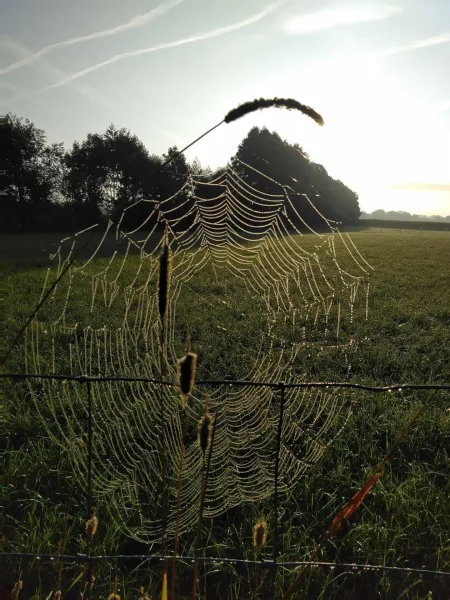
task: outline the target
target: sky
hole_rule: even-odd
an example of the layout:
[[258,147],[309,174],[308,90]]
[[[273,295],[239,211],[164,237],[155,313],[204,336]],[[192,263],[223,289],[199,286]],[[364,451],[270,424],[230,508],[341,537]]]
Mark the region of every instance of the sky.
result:
[[323,129],[299,113],[274,109],[263,110],[228,125],[224,124],[186,153],[212,168],[227,162],[252,126],[264,126],[279,133],[287,141],[300,144],[310,157],[358,193],[362,210],[402,210],[419,214],[450,215],[450,0],[315,0],[216,0],[0,0],[0,113],[12,112],[29,119],[46,131],[49,142],[64,142],[67,148],[90,133],[103,132],[111,122],[136,134],[152,153],[162,153],[175,144],[180,148],[223,119],[231,108],[258,97],[292,97],[316,109],[326,120]]

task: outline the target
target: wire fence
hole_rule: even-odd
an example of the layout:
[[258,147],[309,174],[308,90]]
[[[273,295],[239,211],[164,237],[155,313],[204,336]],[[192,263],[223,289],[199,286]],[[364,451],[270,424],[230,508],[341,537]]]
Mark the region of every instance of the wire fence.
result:
[[[215,387],[226,385],[236,387],[247,386],[272,389],[279,392],[279,406],[274,464],[273,513],[273,548],[271,560],[262,559],[252,560],[237,558],[177,554],[175,559],[181,563],[191,564],[195,562],[211,565],[218,569],[228,565],[252,567],[271,570],[273,579],[272,594],[274,594],[274,583],[278,569],[293,570],[303,567],[320,568],[326,570],[345,570],[353,572],[393,573],[414,574],[421,576],[444,577],[450,584],[450,571],[381,564],[365,564],[349,562],[330,562],[315,560],[283,561],[279,559],[279,533],[280,519],[279,486],[280,450],[282,441],[285,393],[289,389],[311,389],[315,388],[334,389],[348,389],[366,391],[372,394],[413,391],[437,391],[450,392],[450,385],[442,384],[397,384],[378,386],[348,382],[298,382],[215,379],[195,381],[196,387],[208,386]],[[87,387],[87,475],[86,514],[91,515],[94,506],[93,489],[93,445],[95,421],[91,387],[93,383],[138,382],[174,387],[173,381],[142,377],[102,376],[83,376],[25,373],[0,373],[0,381],[39,380],[71,381]],[[164,557],[160,554],[95,554],[88,552],[74,554],[19,552],[0,552],[0,559],[7,560],[39,561],[41,564],[46,561],[57,561],[61,563],[83,563],[87,565],[87,579],[83,598],[90,599],[93,582],[93,566],[98,563],[105,562],[113,564],[117,574],[117,564],[135,561],[140,561],[139,567],[152,564],[159,564],[173,557]],[[2,589],[0,585],[0,600],[2,596]],[[145,593],[141,598],[145,600]]]

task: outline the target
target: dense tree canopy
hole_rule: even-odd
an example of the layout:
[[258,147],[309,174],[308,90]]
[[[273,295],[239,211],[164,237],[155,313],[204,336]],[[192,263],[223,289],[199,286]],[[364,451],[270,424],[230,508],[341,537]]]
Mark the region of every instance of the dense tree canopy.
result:
[[[188,163],[184,155],[176,156],[178,149],[172,146],[163,156],[152,155],[138,138],[127,130],[110,125],[103,134],[90,134],[81,142],[75,142],[70,150],[65,151],[62,144],[47,144],[45,133],[28,120],[9,114],[6,118],[7,132],[3,188],[7,194],[0,197],[0,227],[2,231],[74,231],[110,219],[116,222],[124,215],[124,223],[129,228],[142,223],[150,211],[148,203],[138,203],[141,199],[157,202],[173,195],[183,186],[190,172],[208,182],[222,171],[202,167],[198,160]],[[235,169],[244,173],[242,162],[248,164],[268,177],[253,171],[245,170],[247,181],[263,191],[279,193],[280,189],[270,178],[284,185],[293,206],[298,209],[308,224],[316,226],[320,220],[319,213],[330,219],[345,223],[355,222],[360,214],[357,195],[341,182],[330,177],[324,167],[313,162],[299,145],[292,145],[281,139],[279,135],[266,129],[253,128],[239,146],[231,161]],[[187,188],[182,192],[186,198],[186,210],[193,200]],[[176,157],[164,168],[160,168],[163,162],[172,157]],[[313,202],[314,207],[301,195],[306,193]],[[155,225],[148,221],[147,228]],[[180,226],[187,225],[180,220]]]
[[6,195],[1,196],[0,211],[0,222],[3,231],[14,230],[20,228],[24,230],[39,230],[54,208],[62,200],[62,183],[64,176],[63,159],[64,151],[61,144],[47,145],[44,131],[37,128],[30,121],[8,115],[6,143],[2,150],[4,167],[5,171],[3,185]]
[[[318,212],[328,219],[347,224],[357,221],[360,213],[357,194],[351,190],[340,181],[333,179],[322,165],[312,162],[307,154],[298,144],[292,145],[283,140],[277,133],[254,127],[240,145],[233,160],[235,168],[239,170],[241,161],[251,166],[280,183],[292,189],[289,196],[293,204],[308,224],[316,226],[321,221]],[[249,183],[270,193],[279,193],[279,187],[262,175],[253,172],[247,176]],[[306,194],[313,202],[314,208],[304,196],[294,194]]]

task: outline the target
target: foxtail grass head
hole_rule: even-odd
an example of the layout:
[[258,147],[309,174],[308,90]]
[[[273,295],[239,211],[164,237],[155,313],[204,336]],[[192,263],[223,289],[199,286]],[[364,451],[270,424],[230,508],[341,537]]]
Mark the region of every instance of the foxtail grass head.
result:
[[88,540],[91,540],[96,533],[97,532],[98,524],[98,519],[96,515],[96,511],[97,510],[93,509],[91,517],[86,521],[85,526],[85,530],[86,536]]
[[323,127],[324,121],[321,115],[312,108],[290,98],[275,98],[269,99],[262,98],[247,102],[246,102],[231,110],[227,114],[224,119],[224,123],[229,123],[238,119],[248,114],[261,109],[273,107],[280,108],[285,108],[289,110],[297,110],[314,120],[318,124]]
[[197,358],[196,354],[192,352],[187,352],[185,356],[177,361],[177,387],[181,394],[185,403],[187,398],[192,392],[194,388]]
[[264,520],[260,520],[253,528],[253,540],[255,551],[259,551],[266,542],[267,536],[267,524]]
[[158,287],[158,307],[161,320],[163,322],[169,303],[170,286],[172,257],[172,253],[166,239],[160,258],[159,280]]
[[211,414],[207,413],[198,421],[198,443],[204,455],[209,447],[211,442],[211,438],[213,418]]

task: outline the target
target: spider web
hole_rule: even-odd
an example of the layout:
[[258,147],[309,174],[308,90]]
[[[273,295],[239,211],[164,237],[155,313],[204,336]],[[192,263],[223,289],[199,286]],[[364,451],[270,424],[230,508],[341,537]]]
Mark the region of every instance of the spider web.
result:
[[[118,224],[109,223],[81,264],[74,264],[56,288],[44,312],[34,321],[27,334],[25,356],[27,372],[69,373],[75,375],[160,378],[161,329],[158,311],[158,278],[160,250],[168,239],[174,255],[165,341],[164,376],[175,381],[175,361],[183,354],[187,334],[200,358],[197,379],[231,377],[249,382],[245,385],[197,386],[184,409],[175,389],[145,382],[102,382],[91,384],[94,413],[93,479],[96,502],[112,511],[117,521],[131,537],[150,543],[162,538],[161,503],[167,508],[167,535],[174,535],[178,471],[183,451],[180,531],[191,530],[198,514],[204,457],[196,439],[197,423],[207,408],[217,419],[205,504],[205,517],[217,517],[232,506],[269,497],[274,487],[274,458],[279,412],[277,391],[250,385],[257,381],[303,381],[307,375],[305,359],[323,351],[352,353],[355,346],[356,314],[367,319],[368,275],[371,268],[346,234],[317,211],[309,197],[280,184],[238,160],[212,182],[191,174],[177,193],[166,199],[142,199],[125,209]],[[327,390],[314,391],[289,388],[286,392],[280,461],[280,491],[287,491],[319,458],[344,427],[354,403],[352,394]],[[80,481],[87,480],[87,402],[85,386],[69,382],[44,381],[39,387],[29,386],[36,410],[49,436],[63,446]],[[60,273],[90,231],[85,231],[61,241],[43,287],[43,295],[51,279]],[[162,393],[165,410],[167,497],[158,499],[158,483],[161,471],[160,439],[162,428],[160,406]],[[315,232],[301,214],[304,206],[315,211],[323,226]],[[248,182],[256,175],[269,183],[263,192]],[[126,228],[132,214],[143,216],[138,227]]]

